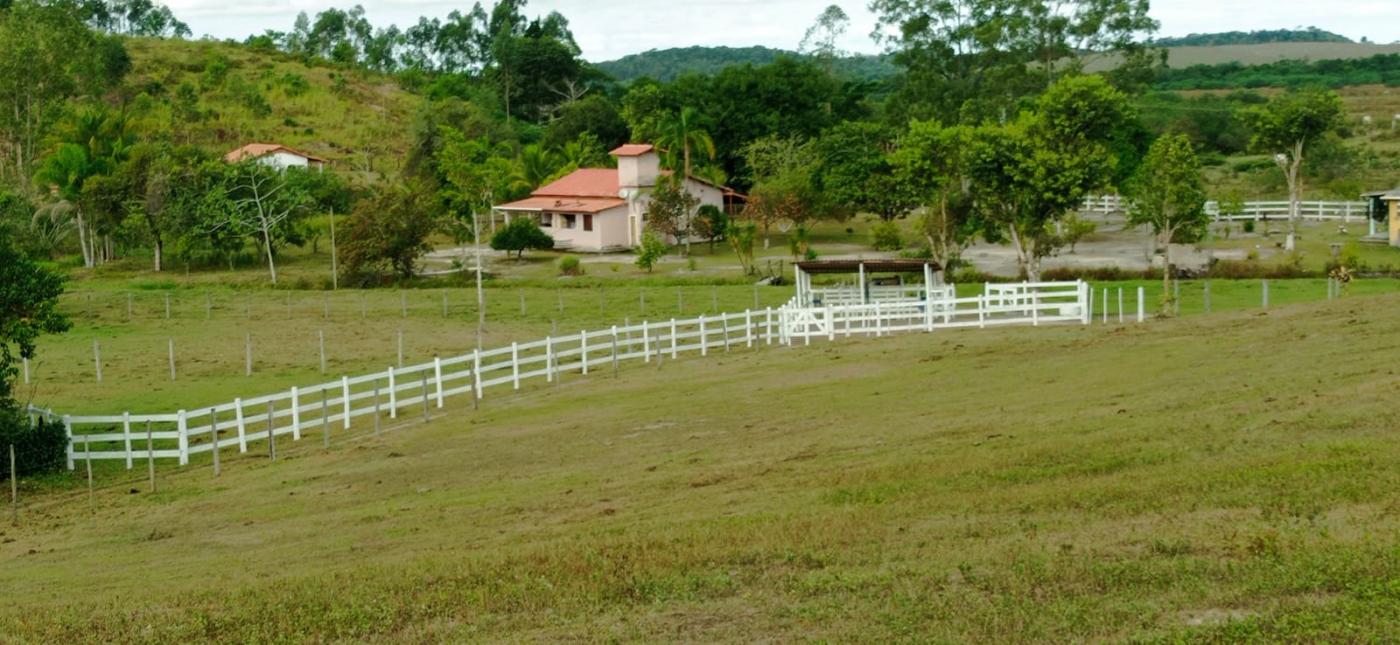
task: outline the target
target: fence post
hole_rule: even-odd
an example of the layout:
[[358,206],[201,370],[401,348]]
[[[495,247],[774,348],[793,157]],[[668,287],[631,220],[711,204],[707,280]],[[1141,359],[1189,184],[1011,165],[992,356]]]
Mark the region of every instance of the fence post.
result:
[[1033,326],[1038,326],[1039,322],[1039,312],[1038,289],[1036,289],[1031,291],[1031,309]]
[[329,448],[330,427],[329,406],[329,389],[323,387],[321,391],[321,406],[323,439],[323,448]]
[[390,419],[397,419],[397,400],[395,376],[395,368],[391,365],[387,371],[388,382],[389,408],[389,415]]
[[239,453],[247,453],[246,425],[244,411],[241,398],[235,398],[234,402],[235,410],[235,418],[239,447]]
[[618,372],[618,332],[615,324],[611,329],[611,339],[610,354],[613,376],[617,378]]
[[131,436],[130,415],[129,411],[123,413],[123,442],[125,454],[126,469],[131,470],[133,466]]
[[1267,310],[1269,306],[1269,284],[1267,278],[1262,281],[1262,307]]
[[381,430],[380,405],[380,387],[376,378],[373,382],[373,407],[374,427],[373,432],[375,436],[379,435]]
[[545,340],[546,383],[553,383],[555,378],[554,373],[555,358],[553,348],[553,341],[552,336],[547,336]]
[[147,418],[146,425],[146,447],[148,471],[148,475],[150,490],[153,494],[157,491],[154,462],[153,437],[152,421]]
[[1145,304],[1144,300],[1145,296],[1145,288],[1139,285],[1137,292],[1137,322],[1140,323],[1144,322],[1145,318]]
[[403,340],[403,331],[401,327],[397,331],[396,337],[397,359],[397,366],[402,368],[404,363]]
[[745,309],[745,338],[746,348],[752,348],[754,337],[753,330],[752,313],[752,309]]
[[442,376],[441,359],[435,355],[434,360],[434,376],[436,400],[436,407],[441,410],[444,406],[444,400]]
[[348,376],[343,375],[341,382],[342,388],[343,424],[343,429],[349,429],[351,426],[351,406],[350,387],[348,381]]
[[293,441],[299,441],[301,437],[300,431],[301,429],[300,412],[299,391],[297,386],[292,386],[290,391],[292,427]]
[[102,369],[101,362],[100,345],[98,340],[94,339],[93,342],[93,346],[95,370],[96,382],[101,384],[102,380]]
[[650,346],[649,323],[648,321],[644,320],[642,326],[643,345],[644,353],[644,363],[650,363]]
[[707,356],[708,348],[707,330],[705,323],[705,317],[703,314],[698,317],[699,325],[699,333],[701,353],[702,357]]
[[89,435],[85,435],[84,442],[84,456],[88,493],[90,511],[95,511],[94,489],[92,469],[91,446],[90,447],[91,440]]
[[765,344],[772,345],[773,341],[773,335],[772,331],[773,325],[772,306],[765,308]]
[[520,386],[519,365],[518,346],[518,342],[512,342],[511,347],[511,359],[513,390],[519,390]]
[[473,366],[472,373],[474,381],[473,388],[473,401],[479,401],[483,398],[481,372],[480,352],[479,348],[473,351]]
[[670,321],[670,333],[671,357],[674,361],[677,357],[678,352],[677,333],[677,324],[675,318],[671,318]]
[[828,326],[828,342],[834,342],[834,333],[835,321],[833,307],[829,304],[824,306],[825,312],[825,316]]
[[218,478],[221,474],[219,432],[215,408],[210,408],[209,413],[212,438],[211,447],[212,459],[214,474]]
[[1203,306],[1205,314],[1211,313],[1210,283],[1209,280],[1203,281]]
[[63,415],[63,422],[65,429],[65,434],[67,439],[66,454],[67,469],[72,472],[75,468],[74,457],[72,444],[73,438],[71,416]]
[[172,381],[175,381],[177,376],[176,370],[175,351],[173,340],[173,338],[168,340],[168,357],[170,377]]
[[165,317],[168,321],[171,317],[171,310],[170,297],[169,293],[165,293],[164,296],[165,313]]
[[985,324],[987,312],[987,295],[984,291],[979,297],[977,312],[978,316],[978,325],[979,329],[985,328]]
[[428,383],[429,375],[424,370],[421,380],[421,397],[423,412],[423,418],[425,423],[430,419],[430,401],[428,393]]
[[252,376],[253,360],[252,353],[251,334],[245,334],[245,376]]
[[269,456],[272,461],[276,461],[275,426],[275,401],[270,398],[267,402],[267,417]]
[[723,333],[722,335],[724,343],[724,349],[726,353],[730,351],[730,340],[729,335],[730,335],[728,315],[721,313],[720,315],[722,323],[722,329]]
[[187,415],[186,411],[182,409],[177,412],[178,447],[179,451],[179,465],[183,466],[188,464],[189,460],[189,449],[188,428]]
[[324,338],[324,330],[318,330],[319,363],[320,371],[321,375],[326,373],[326,358]]
[[582,364],[581,375],[588,375],[588,355],[587,334],[586,330],[580,332],[581,354],[581,366]]

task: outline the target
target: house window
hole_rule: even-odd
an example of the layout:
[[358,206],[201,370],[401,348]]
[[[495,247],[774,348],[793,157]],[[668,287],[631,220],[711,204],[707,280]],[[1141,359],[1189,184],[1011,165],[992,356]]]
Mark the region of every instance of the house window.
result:
[[541,213],[540,218],[540,226],[543,228],[547,228],[552,227],[553,213]]
[[586,231],[593,231],[593,216],[590,214],[584,214],[583,217],[583,229]]
[[562,215],[563,221],[562,228],[567,229],[572,229],[576,227],[576,215],[567,214]]

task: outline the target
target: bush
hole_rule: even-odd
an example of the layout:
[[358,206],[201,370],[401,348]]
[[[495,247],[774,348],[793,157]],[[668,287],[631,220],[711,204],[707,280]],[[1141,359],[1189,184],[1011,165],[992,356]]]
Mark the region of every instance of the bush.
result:
[[650,273],[655,265],[668,251],[667,245],[653,232],[649,230],[643,233],[641,243],[635,251],[637,257],[635,261],[636,266],[645,270]]
[[40,420],[37,426],[31,428],[26,414],[8,404],[0,408],[0,479],[10,478],[8,451],[9,446],[13,444],[16,455],[16,465],[21,476],[42,474],[60,469],[66,464],[66,450],[68,443],[66,431],[62,423]]
[[528,249],[543,250],[553,249],[554,243],[553,238],[543,231],[535,220],[531,217],[518,217],[511,220],[509,224],[497,231],[490,241],[491,248],[499,251],[516,252],[518,260],[523,258],[523,252]]
[[566,276],[580,276],[584,274],[584,270],[578,257],[572,256],[564,256],[559,259],[558,264],[559,275]]
[[1245,220],[1242,226],[1243,233],[1254,233],[1256,228],[1254,220]]
[[902,234],[897,224],[892,221],[883,221],[874,225],[871,230],[872,238],[872,245],[876,250],[889,251],[896,251],[903,248]]

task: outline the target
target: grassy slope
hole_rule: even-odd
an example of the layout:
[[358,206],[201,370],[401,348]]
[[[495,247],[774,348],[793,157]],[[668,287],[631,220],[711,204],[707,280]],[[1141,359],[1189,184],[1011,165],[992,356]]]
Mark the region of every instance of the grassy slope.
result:
[[[194,123],[173,123],[165,105],[152,105],[135,115],[160,131],[172,131],[177,141],[195,143],[219,155],[252,141],[283,143],[332,160],[340,171],[352,171],[370,176],[397,171],[411,144],[410,123],[419,98],[401,90],[393,80],[363,72],[308,66],[291,57],[228,43],[132,38],[126,41],[134,66],[128,84],[146,92],[173,94],[182,81],[191,83],[200,91],[200,109],[211,113],[207,119]],[[239,86],[254,86],[271,108],[270,114],[260,115],[250,109]],[[227,76],[217,83],[204,80],[207,62],[220,56],[229,62]],[[298,91],[291,76],[305,80],[305,89]]]
[[160,494],[107,479],[91,515],[80,496],[39,498],[0,542],[0,596],[25,599],[0,607],[0,633],[27,640],[510,639],[752,640],[797,635],[844,640],[927,639],[995,641],[1246,636],[1319,640],[1382,640],[1400,630],[1400,441],[1395,434],[1393,357],[1400,344],[1387,321],[1400,314],[1400,297],[1384,297],[1192,318],[1138,327],[1064,327],[921,335],[744,352],[589,378],[488,401],[478,414],[456,405],[442,419],[321,450],[314,434],[275,465],[255,456],[226,461],[223,479],[212,480],[207,464],[164,475]]

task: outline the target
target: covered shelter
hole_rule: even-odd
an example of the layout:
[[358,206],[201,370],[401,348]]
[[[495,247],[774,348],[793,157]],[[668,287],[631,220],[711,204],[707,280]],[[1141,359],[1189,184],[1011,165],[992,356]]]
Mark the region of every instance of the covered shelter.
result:
[[[931,260],[909,259],[856,259],[852,260],[814,260],[794,263],[796,292],[793,304],[802,307],[812,307],[893,303],[907,304],[932,301],[952,297],[952,286],[944,284],[942,266]],[[853,274],[856,283],[815,286],[812,280],[812,275]],[[906,283],[904,277],[910,275],[922,275],[922,282]]]
[[1400,188],[1390,190],[1364,193],[1360,196],[1367,202],[1371,236],[1377,236],[1376,223],[1385,222],[1387,228],[1385,237],[1389,245],[1400,247]]

